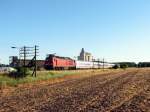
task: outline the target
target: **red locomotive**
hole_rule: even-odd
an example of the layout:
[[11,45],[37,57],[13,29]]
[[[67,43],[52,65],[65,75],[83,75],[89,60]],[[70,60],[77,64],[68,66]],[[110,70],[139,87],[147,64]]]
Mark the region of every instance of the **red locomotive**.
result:
[[49,70],[58,70],[71,69],[75,69],[76,65],[75,61],[72,59],[68,57],[64,57],[56,56],[52,54],[51,54],[49,55],[48,55],[45,61],[45,68]]

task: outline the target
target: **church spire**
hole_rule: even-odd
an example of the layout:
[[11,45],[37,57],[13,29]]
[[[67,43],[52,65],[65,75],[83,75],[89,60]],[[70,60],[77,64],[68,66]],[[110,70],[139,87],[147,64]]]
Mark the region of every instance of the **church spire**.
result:
[[84,53],[84,48],[82,48],[81,53]]

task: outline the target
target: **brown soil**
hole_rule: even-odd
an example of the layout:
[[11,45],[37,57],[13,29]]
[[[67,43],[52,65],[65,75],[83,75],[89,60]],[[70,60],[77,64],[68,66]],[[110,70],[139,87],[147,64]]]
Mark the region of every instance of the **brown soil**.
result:
[[110,73],[106,73],[99,75],[91,75],[87,77],[78,77],[65,80],[53,84],[47,83],[40,85],[35,85],[28,88],[20,87],[17,88],[10,94],[6,96],[0,96],[0,112],[17,112],[15,111],[22,112],[20,111],[28,112],[32,111],[39,112],[146,112],[150,111],[150,69],[129,69],[131,70],[119,71]]

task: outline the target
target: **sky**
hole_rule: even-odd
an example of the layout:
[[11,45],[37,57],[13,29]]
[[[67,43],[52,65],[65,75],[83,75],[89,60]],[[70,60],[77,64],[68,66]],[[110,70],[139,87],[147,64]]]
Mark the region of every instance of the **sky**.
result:
[[30,46],[39,45],[40,47],[39,59],[45,59],[47,53],[48,54],[55,53],[60,56],[65,56],[74,58],[80,53],[81,48],[85,48],[85,50],[92,53],[95,58],[105,58],[108,62],[129,61],[135,62],[144,61],[150,61],[150,0],[0,0],[0,63],[9,63],[9,56],[14,55],[18,55],[18,49],[11,49],[11,46],[21,47],[25,45]]

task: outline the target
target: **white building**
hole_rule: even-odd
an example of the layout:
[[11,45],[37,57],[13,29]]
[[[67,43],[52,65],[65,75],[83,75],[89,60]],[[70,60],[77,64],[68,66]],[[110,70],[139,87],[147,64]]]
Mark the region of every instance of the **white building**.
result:
[[82,49],[79,56],[78,55],[78,60],[83,61],[92,61],[92,54],[88,52],[85,52],[84,48],[82,48]]

